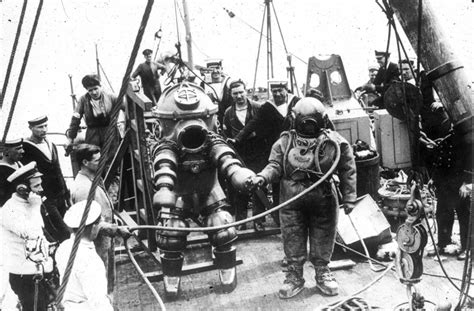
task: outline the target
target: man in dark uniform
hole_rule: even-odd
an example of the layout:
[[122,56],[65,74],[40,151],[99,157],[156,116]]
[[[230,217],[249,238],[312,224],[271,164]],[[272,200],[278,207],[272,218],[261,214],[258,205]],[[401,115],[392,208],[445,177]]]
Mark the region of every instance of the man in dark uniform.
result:
[[7,181],[7,177],[20,167],[23,165],[19,162],[22,158],[24,153],[23,146],[23,139],[14,139],[16,140],[5,141],[5,143],[0,147],[3,151],[3,155],[0,161],[0,208],[8,200],[15,191],[13,185]]
[[[225,111],[223,126],[224,132],[227,138],[233,138],[242,130],[247,123],[255,117],[260,107],[259,104],[248,99],[244,81],[239,80],[231,83],[229,86],[230,93],[234,104]],[[255,131],[239,144],[235,146],[238,153],[247,167],[253,171],[261,171],[267,162],[267,158],[265,157],[263,147],[267,144],[264,137]],[[249,195],[234,191],[229,186],[229,196],[231,200],[231,204],[235,211],[236,221],[241,220],[246,218],[247,207],[249,200]],[[264,207],[258,198],[252,197],[253,205],[253,214],[255,215],[265,211]],[[254,229],[257,231],[264,231],[263,220],[259,219],[254,222]]]
[[[264,138],[266,143],[262,147],[264,151],[263,155],[268,159],[273,144],[279,137],[283,130],[288,130],[291,126],[291,111],[293,107],[300,98],[288,92],[288,81],[277,81],[269,81],[269,87],[272,94],[272,99],[268,100],[262,105],[254,119],[250,120],[234,139],[237,145],[248,137],[254,132],[258,132]],[[279,184],[277,183],[272,185],[273,197],[273,203],[275,206],[279,204]]]
[[397,64],[393,63],[389,61],[390,53],[388,52],[375,51],[375,56],[380,67],[372,83],[368,83],[363,86],[362,89],[368,92],[378,92],[381,96],[373,101],[372,105],[377,107],[381,109],[385,108],[383,101],[383,96],[385,92],[393,81],[399,81],[399,70]]
[[44,195],[47,199],[47,204],[56,207],[62,217],[70,204],[69,191],[66,185],[60,165],[57,148],[55,144],[51,142],[46,138],[48,129],[48,116],[43,116],[38,118],[28,121],[32,135],[23,140],[23,148],[25,152],[21,163],[26,164],[35,161],[39,170],[43,175],[43,183]]
[[153,51],[150,49],[144,49],[143,54],[146,61],[139,65],[133,73],[131,77],[134,79],[138,76],[140,77],[144,93],[152,102],[154,107],[162,94],[160,80],[160,75],[159,70],[162,74],[167,68],[163,65],[152,61],[152,57]]
[[[287,201],[310,187],[326,173],[333,164],[334,159],[335,145],[339,146],[341,155],[336,167],[340,183],[339,188],[331,177],[326,180],[300,200],[290,204],[281,209],[280,216],[284,250],[288,263],[285,280],[279,292],[279,297],[285,299],[293,297],[303,290],[305,281],[303,277],[303,266],[308,257],[315,269],[316,287],[326,295],[338,295],[338,285],[328,266],[334,248],[339,209],[338,192],[340,192],[344,209],[347,215],[353,210],[356,199],[356,168],[352,149],[349,143],[338,133],[325,128],[325,107],[320,101],[314,98],[306,97],[297,102],[293,109],[295,116],[293,130],[283,132],[272,148],[268,165],[259,173],[255,177],[251,177],[251,184],[256,185],[280,181],[281,185],[280,192],[282,200]],[[308,237],[309,239],[309,258],[307,248]]]

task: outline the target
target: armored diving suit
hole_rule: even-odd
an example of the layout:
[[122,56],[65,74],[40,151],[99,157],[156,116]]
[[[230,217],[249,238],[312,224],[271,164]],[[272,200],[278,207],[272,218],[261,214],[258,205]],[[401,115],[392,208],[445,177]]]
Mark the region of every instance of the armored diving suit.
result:
[[287,201],[311,186],[325,174],[334,162],[336,148],[340,148],[341,156],[336,168],[340,181],[339,188],[332,178],[328,179],[301,199],[284,207],[280,211],[280,218],[284,249],[289,265],[285,281],[279,292],[280,298],[291,298],[301,291],[305,282],[303,276],[303,266],[307,257],[307,241],[309,236],[309,260],[315,266],[317,286],[325,295],[336,295],[338,291],[338,286],[327,265],[330,261],[335,241],[338,212],[338,191],[342,192],[342,200],[347,214],[351,210],[356,199],[356,169],[352,149],[346,140],[336,132],[324,128],[324,120],[325,116],[324,107],[319,100],[307,97],[300,100],[294,107],[295,117],[295,125],[293,130],[283,132],[272,148],[269,158],[269,164],[252,180],[253,184],[271,183],[280,180],[280,195],[282,202]]
[[[156,191],[153,200],[154,207],[160,210],[158,222],[167,227],[188,227],[187,217],[209,227],[223,225],[233,222],[233,217],[225,210],[228,206],[225,195],[217,180],[218,169],[237,191],[246,191],[246,181],[255,174],[245,167],[236,158],[234,152],[216,132],[216,115],[218,107],[212,102],[201,87],[191,83],[183,82],[165,90],[153,112],[156,119],[155,134],[157,141],[153,147],[154,185]],[[182,253],[186,247],[187,232],[162,230],[157,232],[157,243],[162,253],[161,260],[164,277],[165,292],[171,297],[178,295],[183,258]],[[229,292],[236,287],[236,249],[231,244],[237,237],[235,226],[221,230],[207,232],[213,251],[223,290]]]

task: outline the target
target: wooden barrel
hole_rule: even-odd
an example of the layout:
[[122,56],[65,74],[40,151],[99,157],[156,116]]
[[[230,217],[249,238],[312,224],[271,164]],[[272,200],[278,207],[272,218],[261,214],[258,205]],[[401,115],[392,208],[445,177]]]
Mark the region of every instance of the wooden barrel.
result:
[[374,157],[369,159],[361,160],[356,160],[357,178],[357,197],[367,194],[371,195],[374,200],[378,200],[378,190],[380,187],[379,162],[379,156],[378,154]]

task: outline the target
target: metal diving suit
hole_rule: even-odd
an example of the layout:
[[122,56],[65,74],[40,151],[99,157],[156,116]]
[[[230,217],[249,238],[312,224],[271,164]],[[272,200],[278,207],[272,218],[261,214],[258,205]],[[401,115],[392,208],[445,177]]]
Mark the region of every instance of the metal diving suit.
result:
[[[233,223],[233,217],[225,210],[228,206],[225,194],[218,181],[218,169],[222,176],[226,178],[237,191],[246,191],[246,180],[256,174],[244,167],[236,157],[235,153],[217,133],[217,105],[213,104],[202,88],[192,83],[183,82],[165,89],[157,105],[151,112],[156,119],[155,134],[157,140],[152,149],[154,173],[153,180],[155,191],[153,202],[154,208],[160,211],[158,222],[167,227],[189,227],[188,218],[196,219],[203,216],[202,224],[209,227]],[[161,260],[166,294],[171,297],[178,296],[183,260],[183,252],[186,248],[188,232],[158,230],[157,243],[162,253]],[[238,237],[235,226],[223,230],[207,231],[224,291],[229,292],[235,289],[237,283],[236,272],[236,248],[231,244]]]

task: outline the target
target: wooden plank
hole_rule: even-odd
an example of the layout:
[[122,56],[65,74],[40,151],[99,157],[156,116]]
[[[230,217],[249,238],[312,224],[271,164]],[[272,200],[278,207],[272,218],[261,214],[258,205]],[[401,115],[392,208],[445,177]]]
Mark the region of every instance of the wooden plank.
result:
[[[217,269],[217,268],[213,261],[207,261],[205,262],[201,262],[193,264],[184,265],[182,271],[182,276],[187,275],[213,270]],[[151,282],[158,282],[163,280],[163,275],[162,271],[155,271],[151,272],[145,273],[145,275],[150,281]],[[239,265],[243,264],[243,260],[241,258],[237,258],[236,261],[236,265]]]
[[130,82],[127,89],[127,94],[133,102],[143,110],[149,110],[150,107],[151,109],[152,103],[148,97],[147,97],[142,93],[138,91],[135,91],[134,88]]

